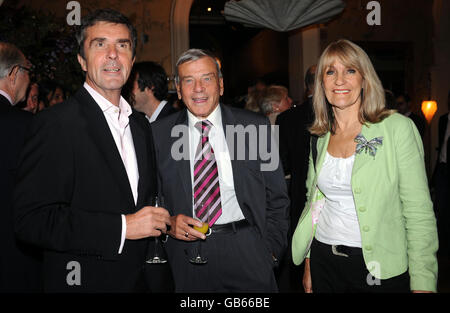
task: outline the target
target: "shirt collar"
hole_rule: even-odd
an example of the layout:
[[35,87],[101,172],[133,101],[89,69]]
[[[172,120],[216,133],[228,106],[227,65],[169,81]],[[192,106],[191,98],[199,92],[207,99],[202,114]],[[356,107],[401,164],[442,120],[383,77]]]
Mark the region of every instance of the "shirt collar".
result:
[[162,101],[161,101],[151,116],[151,117],[147,119],[151,122],[155,121],[162,110],[168,101],[164,100]]
[[11,105],[13,105],[12,100],[8,93],[7,93],[4,91],[0,89],[0,94],[4,96],[9,101]]
[[[104,113],[106,112],[111,113],[109,112],[114,112],[113,108],[118,108],[89,85],[85,82],[83,86],[89,93],[94,99]],[[126,115],[129,116],[133,113],[131,107],[125,99],[121,96],[120,99],[119,107],[121,108],[125,108],[126,112]]]
[[[216,108],[204,119],[206,119],[211,122],[212,125],[216,127],[222,127],[220,126],[222,122],[220,104],[218,104]],[[198,118],[188,110],[187,109],[189,125],[190,127],[194,127],[197,122],[203,120]]]

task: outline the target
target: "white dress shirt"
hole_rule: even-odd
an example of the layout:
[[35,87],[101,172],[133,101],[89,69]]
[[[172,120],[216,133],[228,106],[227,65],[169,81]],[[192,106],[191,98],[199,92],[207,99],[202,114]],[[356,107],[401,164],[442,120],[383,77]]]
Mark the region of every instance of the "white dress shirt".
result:
[[361,247],[361,234],[351,186],[351,177],[355,154],[347,158],[337,158],[332,156],[327,152],[318,180],[318,186],[320,190],[325,196],[325,203],[320,212],[315,237],[319,241],[331,245],[343,245],[353,247]]
[[[119,116],[124,113],[116,106],[106,99],[85,82],[84,87],[94,99],[101,109],[105,117],[118,150],[124,164],[132,192],[135,205],[137,204],[139,175],[136,156],[131,130],[128,122],[125,127],[124,127],[119,124]],[[122,215],[122,222],[121,243],[118,251],[119,255],[122,251],[125,240],[126,230],[126,220],[125,215]],[[120,107],[124,107],[127,120],[132,113],[132,110],[130,106],[123,97],[120,97]]]
[[[235,192],[232,168],[230,156],[223,127],[220,107],[219,104],[216,108],[206,119],[210,121],[213,125],[209,133],[209,141],[214,151],[217,164],[220,190],[220,194],[222,209],[222,214],[217,220],[215,224],[224,224],[241,220],[245,218],[238,203]],[[189,137],[191,182],[194,187],[194,175],[195,155],[200,139],[201,135],[199,130],[195,128],[195,124],[201,120],[196,117],[188,110]],[[192,197],[192,216],[194,216],[194,197]],[[192,186],[192,196],[195,194]]]
[[153,113],[151,117],[149,117],[146,115],[145,115],[148,121],[151,123],[155,121],[164,107],[167,103],[167,102],[168,101],[164,100],[160,102],[158,106]]

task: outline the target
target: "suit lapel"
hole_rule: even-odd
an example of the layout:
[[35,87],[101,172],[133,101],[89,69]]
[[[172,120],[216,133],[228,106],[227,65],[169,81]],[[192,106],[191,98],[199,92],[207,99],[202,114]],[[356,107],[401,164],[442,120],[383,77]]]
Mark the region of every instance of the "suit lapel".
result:
[[[236,145],[233,147],[228,146],[228,149],[231,161],[233,176],[234,188],[237,200],[239,205],[241,209],[245,208],[242,202],[243,196],[241,193],[244,189],[243,185],[244,181],[242,178],[246,170],[245,167],[245,160],[238,160],[237,156],[238,151],[236,151]],[[224,105],[220,104],[221,113],[222,119],[223,130],[226,137],[227,135],[226,129],[227,125],[236,126],[238,122],[233,114],[229,108]],[[227,146],[231,143],[236,143],[236,139],[230,140],[230,138],[226,138]],[[247,140],[245,146],[246,150],[245,155],[248,155],[248,144]]]
[[[186,198],[186,202],[190,205],[179,209],[183,210],[185,215],[190,216],[192,215],[192,196],[193,198],[192,191],[192,185],[190,165],[190,156],[189,158],[180,160],[175,162],[176,170],[179,176],[182,186],[183,186],[184,194]],[[187,109],[183,109],[185,110],[181,111],[175,123],[175,126],[180,125],[184,125],[188,127]],[[172,141],[170,147],[173,147],[174,142],[180,138],[171,137]],[[189,150],[190,146],[189,145],[189,137],[186,142],[188,145],[187,149]]]
[[[149,162],[147,152],[144,131],[136,121],[136,114],[140,114],[134,110],[132,115],[130,115],[129,122],[133,140],[137,162],[138,170],[139,174],[138,189],[138,196],[137,203],[141,203],[142,197],[146,193],[144,189],[146,186],[149,187],[146,178],[149,177],[145,174],[148,162]],[[148,203],[144,203],[144,205],[148,205]]]
[[126,201],[130,202],[134,205],[134,201],[131,189],[126,171],[118,150],[105,117],[99,106],[90,95],[85,88],[81,88],[74,96],[80,104],[81,107],[87,122],[88,131],[96,145],[100,151],[117,182],[126,197]]

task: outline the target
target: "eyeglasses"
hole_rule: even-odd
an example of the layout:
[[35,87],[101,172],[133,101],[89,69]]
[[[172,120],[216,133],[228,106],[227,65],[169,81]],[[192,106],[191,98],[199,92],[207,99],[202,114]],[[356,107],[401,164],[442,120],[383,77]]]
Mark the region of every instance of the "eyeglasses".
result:
[[31,72],[31,68],[23,66],[23,65],[18,64],[16,65],[15,65],[12,67],[10,72],[9,74],[10,76],[16,67],[17,67],[22,70],[25,71],[27,71],[29,75]]
[[31,73],[31,68],[20,65],[18,65],[19,68],[28,72],[29,73]]

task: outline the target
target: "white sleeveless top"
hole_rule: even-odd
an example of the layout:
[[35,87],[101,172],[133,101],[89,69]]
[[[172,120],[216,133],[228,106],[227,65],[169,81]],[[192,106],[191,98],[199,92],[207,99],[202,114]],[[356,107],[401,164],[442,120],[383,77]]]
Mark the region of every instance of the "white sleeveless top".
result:
[[321,210],[318,221],[315,237],[318,241],[331,245],[343,245],[353,247],[361,247],[361,234],[351,186],[351,176],[355,155],[345,158],[337,158],[332,156],[327,152],[318,180],[318,186],[320,190],[325,196],[325,202],[324,206]]

